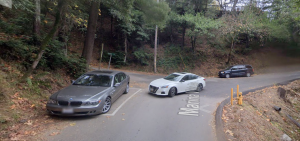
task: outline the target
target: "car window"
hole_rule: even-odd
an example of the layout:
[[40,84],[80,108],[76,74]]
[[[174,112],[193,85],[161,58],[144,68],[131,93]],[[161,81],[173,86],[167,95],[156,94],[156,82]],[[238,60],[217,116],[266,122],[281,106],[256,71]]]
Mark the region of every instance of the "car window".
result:
[[238,69],[245,69],[245,66],[238,66]]
[[252,67],[248,65],[247,67],[246,65],[246,68],[250,68],[251,70]]
[[114,86],[116,83],[120,83],[120,78],[119,80],[120,75],[118,74],[116,74],[114,78]]
[[74,85],[92,86],[101,86],[108,87],[112,84],[111,83],[112,76],[104,75],[88,74],[84,74],[86,75],[83,75],[76,80],[73,84]]
[[189,79],[189,75],[187,75],[185,76],[180,80],[188,81]]
[[238,68],[239,67],[236,66],[232,67],[232,70],[237,70]]
[[122,82],[126,77],[127,76],[123,73],[119,73],[118,76],[118,82]]
[[192,80],[197,79],[197,75],[189,75],[189,80]]
[[179,80],[181,76],[182,75],[175,74],[171,74],[165,77],[164,78],[164,79],[172,81],[179,81]]

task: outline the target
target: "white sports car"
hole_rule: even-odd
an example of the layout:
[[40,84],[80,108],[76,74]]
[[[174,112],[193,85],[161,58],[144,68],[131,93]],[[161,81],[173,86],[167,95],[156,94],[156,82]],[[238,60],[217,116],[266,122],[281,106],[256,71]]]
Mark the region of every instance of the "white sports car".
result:
[[149,86],[149,91],[151,94],[160,95],[168,95],[172,98],[175,94],[180,93],[191,91],[200,91],[204,88],[206,84],[205,82],[205,78],[191,73],[183,72],[176,72],[169,75],[164,78],[157,79],[151,82]]

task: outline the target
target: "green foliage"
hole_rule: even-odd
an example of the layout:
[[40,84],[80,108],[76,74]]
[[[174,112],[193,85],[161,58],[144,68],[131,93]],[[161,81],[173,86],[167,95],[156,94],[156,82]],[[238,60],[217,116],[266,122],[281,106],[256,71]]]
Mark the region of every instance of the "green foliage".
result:
[[30,25],[32,22],[32,18],[27,15],[23,13],[20,13],[20,16],[17,17],[9,20],[9,21],[6,22],[2,20],[0,20],[0,29],[5,33],[11,35],[19,35],[31,33],[32,29],[32,27],[28,26],[23,26],[26,25]]
[[72,76],[76,78],[80,76],[84,73],[86,72],[86,61],[78,56],[76,55],[72,55],[65,61],[67,62],[64,62],[66,70],[67,68],[67,73]]
[[153,54],[152,54],[145,52],[144,48],[140,48],[136,50],[136,52],[135,50],[133,54],[134,56],[134,61],[139,63],[139,64],[143,66],[147,66],[149,65],[149,61],[148,60],[152,58]]

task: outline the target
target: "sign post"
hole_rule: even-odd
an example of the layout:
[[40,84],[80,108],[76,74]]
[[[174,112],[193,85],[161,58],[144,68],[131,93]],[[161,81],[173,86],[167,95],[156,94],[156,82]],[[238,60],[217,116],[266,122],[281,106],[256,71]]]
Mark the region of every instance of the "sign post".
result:
[[107,53],[110,55],[109,66],[108,64],[108,69],[110,69],[110,65],[111,59],[112,56],[116,54],[113,53]]

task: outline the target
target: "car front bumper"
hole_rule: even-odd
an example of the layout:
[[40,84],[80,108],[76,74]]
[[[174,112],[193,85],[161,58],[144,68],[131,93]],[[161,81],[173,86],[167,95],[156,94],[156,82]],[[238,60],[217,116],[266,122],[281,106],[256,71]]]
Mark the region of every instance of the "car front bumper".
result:
[[103,105],[101,102],[99,105],[95,106],[85,106],[75,107],[67,106],[63,106],[52,104],[47,104],[46,107],[47,111],[52,115],[67,116],[84,116],[97,115],[102,113],[102,109]]
[[161,95],[168,95],[169,89],[170,88],[161,88],[157,86],[153,86],[151,84],[149,87],[149,92],[150,94]]

